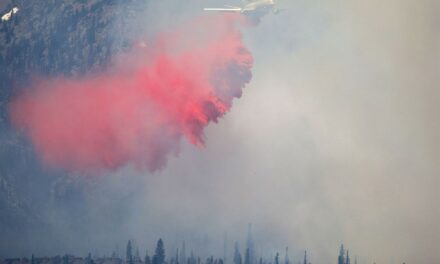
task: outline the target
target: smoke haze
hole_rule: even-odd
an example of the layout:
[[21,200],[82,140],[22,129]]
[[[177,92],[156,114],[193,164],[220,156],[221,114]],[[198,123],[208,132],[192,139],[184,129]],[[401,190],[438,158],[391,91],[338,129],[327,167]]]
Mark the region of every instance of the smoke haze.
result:
[[[71,200],[66,204],[58,204],[45,213],[54,234],[45,244],[29,240],[27,249],[16,254],[71,252],[84,255],[94,247],[109,254],[119,242],[120,254],[128,239],[135,239],[142,252],[145,246],[152,252],[156,238],[163,237],[169,254],[185,240],[187,246],[202,254],[222,256],[224,231],[228,232],[229,255],[235,239],[243,244],[248,223],[253,222],[257,253],[269,258],[289,245],[291,257],[296,264],[306,248],[310,253],[311,263],[335,263],[340,243],[346,244],[352,256],[357,255],[358,263],[438,263],[440,238],[439,175],[439,68],[439,4],[433,0],[412,1],[400,0],[355,2],[346,0],[315,1],[280,1],[281,14],[265,16],[258,26],[244,30],[244,41],[254,56],[253,79],[244,91],[241,99],[234,102],[234,108],[218,123],[205,127],[206,147],[202,149],[195,148],[186,141],[182,141],[179,157],[170,156],[166,168],[154,174],[140,172],[129,164],[103,177],[89,179],[71,175],[66,180]],[[152,1],[144,17],[133,20],[133,28],[146,27],[145,34],[150,36],[200,15],[202,6],[221,6],[225,1],[165,1]]]

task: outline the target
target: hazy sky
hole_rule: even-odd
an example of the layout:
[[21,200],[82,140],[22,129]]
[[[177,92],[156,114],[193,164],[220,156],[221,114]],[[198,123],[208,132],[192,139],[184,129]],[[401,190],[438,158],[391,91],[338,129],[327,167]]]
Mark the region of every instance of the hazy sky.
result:
[[[163,236],[170,249],[186,239],[188,248],[203,250],[203,254],[222,255],[223,235],[226,230],[230,241],[230,252],[234,240],[244,241],[248,222],[253,223],[258,251],[268,257],[288,246],[295,262],[301,258],[303,249],[309,249],[312,263],[335,263],[340,243],[344,243],[358,259],[358,263],[440,263],[440,209],[439,205],[440,171],[439,113],[440,37],[438,30],[440,7],[436,0],[381,0],[358,1],[278,0],[283,12],[265,17],[258,27],[244,29],[245,40],[255,59],[252,82],[246,88],[242,98],[235,101],[231,112],[217,124],[210,125],[206,131],[207,147],[198,150],[184,141],[178,157],[172,157],[164,170],[156,174],[140,173],[128,167],[108,177],[77,179],[72,181],[87,181],[87,197],[80,201],[89,205],[88,221],[83,231],[72,230],[73,235],[65,229],[69,224],[59,220],[59,232],[67,237],[65,247],[79,253],[93,245],[109,252],[119,243],[121,251],[127,238],[135,239],[142,248],[149,246],[151,252],[156,239]],[[152,23],[149,32],[154,32],[200,13],[200,7],[224,3],[220,1],[167,1],[153,2],[144,21],[135,23]]]

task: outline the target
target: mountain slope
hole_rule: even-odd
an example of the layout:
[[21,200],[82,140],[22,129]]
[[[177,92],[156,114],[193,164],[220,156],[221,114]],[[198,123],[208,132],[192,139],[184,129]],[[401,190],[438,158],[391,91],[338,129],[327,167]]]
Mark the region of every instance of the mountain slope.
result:
[[[57,171],[49,171],[41,167],[31,145],[11,128],[8,122],[8,104],[14,94],[21,89],[25,89],[31,78],[35,76],[78,76],[105,68],[112,56],[122,51],[130,48],[131,38],[124,32],[130,32],[130,20],[145,9],[149,3],[145,0],[128,0],[124,1],[110,0],[48,0],[43,2],[35,0],[1,1],[0,10],[2,14],[16,5],[20,10],[7,21],[0,22],[0,88],[0,235],[0,257],[21,256],[37,250],[47,252],[58,244],[56,234],[51,233],[51,226],[54,220],[50,216],[57,215],[80,220],[82,219],[76,215],[84,213],[81,206],[71,206],[74,200],[81,196],[82,189],[80,181],[68,177],[65,173]],[[39,243],[35,236],[43,239],[50,237],[54,240],[50,243]]]

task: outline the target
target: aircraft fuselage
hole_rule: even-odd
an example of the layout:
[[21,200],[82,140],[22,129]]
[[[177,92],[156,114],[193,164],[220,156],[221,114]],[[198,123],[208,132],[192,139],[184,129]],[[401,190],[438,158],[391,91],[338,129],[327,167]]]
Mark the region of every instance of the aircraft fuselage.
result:
[[250,0],[252,1],[247,1],[242,7],[236,6],[232,6],[228,5],[222,8],[204,8],[205,11],[209,11],[230,12],[238,12],[244,14],[249,14],[262,13],[267,12],[273,10],[275,11],[275,4],[274,0]]
[[275,4],[273,0],[257,0],[249,3],[244,6],[241,12],[242,13],[247,14],[245,13],[250,13],[258,11],[266,11],[274,8]]

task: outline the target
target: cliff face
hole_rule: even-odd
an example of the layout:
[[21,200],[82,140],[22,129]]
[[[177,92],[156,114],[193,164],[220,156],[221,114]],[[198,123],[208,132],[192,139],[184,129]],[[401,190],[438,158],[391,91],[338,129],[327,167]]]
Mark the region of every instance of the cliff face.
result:
[[30,250],[36,249],[32,237],[39,236],[49,236],[51,220],[48,214],[59,214],[53,210],[63,210],[81,191],[80,183],[68,178],[63,172],[48,171],[42,168],[34,154],[32,146],[12,130],[8,122],[7,106],[12,96],[20,89],[24,89],[32,76],[77,76],[104,68],[114,54],[130,48],[131,39],[126,32],[132,32],[130,21],[140,12],[147,8],[148,0],[49,0],[45,1],[35,0],[18,0],[14,1],[1,1],[0,14],[7,12],[13,7],[18,7],[19,11],[8,20],[0,22],[0,235],[0,257],[7,257],[28,254]]

